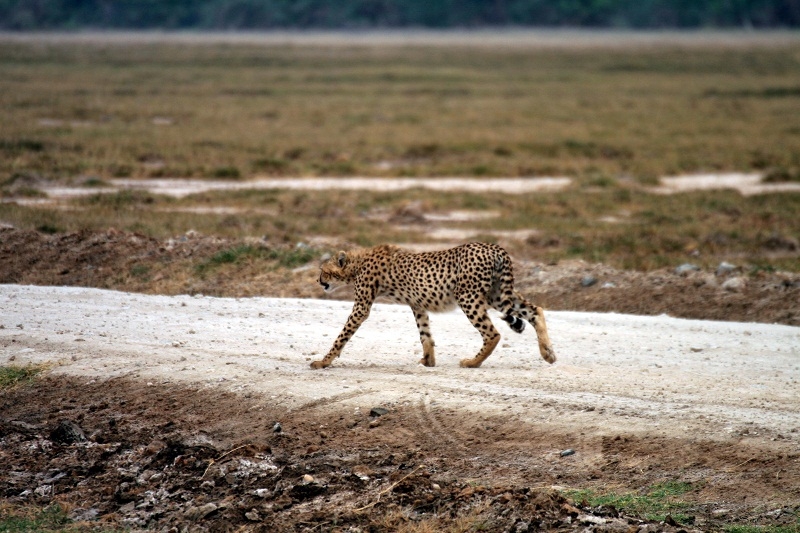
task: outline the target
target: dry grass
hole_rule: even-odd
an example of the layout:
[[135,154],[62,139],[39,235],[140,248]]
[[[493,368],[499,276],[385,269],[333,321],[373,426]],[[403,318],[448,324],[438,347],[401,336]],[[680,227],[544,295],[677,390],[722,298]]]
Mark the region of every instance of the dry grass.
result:
[[660,46],[639,50],[624,48],[579,49],[432,47],[316,47],[147,44],[108,47],[101,44],[5,44],[0,44],[0,102],[6,115],[0,143],[2,175],[35,171],[47,177],[110,176],[205,176],[235,179],[260,174],[301,175],[569,175],[598,179],[626,175],[645,180],[668,174],[706,170],[790,169],[800,167],[800,45],[742,48]]
[[[452,193],[437,193],[421,190],[382,193],[359,191],[248,191],[205,193],[179,200],[147,194],[102,195],[73,201],[69,209],[36,208],[0,203],[0,219],[24,228],[50,232],[76,231],[87,228],[102,231],[111,227],[165,239],[194,230],[203,234],[238,239],[256,238],[275,246],[322,241],[336,247],[348,243],[366,246],[386,242],[409,243],[435,243],[429,232],[437,227],[462,230],[465,239],[501,241],[517,256],[552,262],[573,258],[602,262],[623,269],[648,270],[690,262],[713,268],[722,260],[756,269],[800,271],[800,251],[797,244],[800,230],[800,194],[775,194],[744,197],[733,191],[704,191],[665,196],[650,194],[638,187],[614,182],[603,187],[521,195]],[[458,222],[435,223],[424,220],[425,215],[467,210],[482,213],[501,212],[502,216]],[[391,215],[404,212],[410,204],[424,217],[421,224],[397,224]],[[192,213],[190,209],[211,205],[228,207],[231,214]],[[531,235],[522,241],[504,238],[504,232],[529,229]],[[297,267],[299,259],[289,256],[276,259],[283,268]],[[233,259],[252,257],[251,248],[243,247]],[[224,265],[225,256],[211,266]]]

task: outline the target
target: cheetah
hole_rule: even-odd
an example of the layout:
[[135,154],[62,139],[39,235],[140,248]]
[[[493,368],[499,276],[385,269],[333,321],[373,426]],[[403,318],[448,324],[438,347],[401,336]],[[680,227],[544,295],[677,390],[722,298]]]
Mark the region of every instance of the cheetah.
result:
[[413,253],[392,245],[384,245],[347,252],[342,251],[322,264],[319,281],[326,293],[345,285],[353,285],[355,302],[346,324],[325,357],[310,364],[313,369],[327,368],[340,354],[345,345],[359,327],[369,316],[371,307],[376,298],[381,296],[410,306],[414,314],[422,345],[423,356],[419,363],[429,367],[435,366],[434,341],[430,333],[428,312],[440,312],[452,309],[458,305],[483,338],[483,346],[474,358],[464,359],[459,363],[461,367],[477,368],[490,356],[500,340],[500,335],[490,320],[487,312],[490,307],[504,314],[503,319],[514,332],[522,333],[526,320],[533,326],[537,335],[541,357],[550,364],[557,360],[549,338],[542,308],[531,304],[513,288],[513,275],[511,258],[505,249],[497,245],[475,242],[440,251],[419,253]]

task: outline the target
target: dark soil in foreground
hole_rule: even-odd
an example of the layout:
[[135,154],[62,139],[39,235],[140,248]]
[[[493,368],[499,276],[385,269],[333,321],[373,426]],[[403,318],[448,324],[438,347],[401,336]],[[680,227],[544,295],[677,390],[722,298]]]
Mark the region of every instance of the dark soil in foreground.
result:
[[[319,298],[324,296],[317,283],[316,260],[303,264],[296,261],[319,256],[323,252],[262,243],[249,243],[191,234],[164,241],[116,230],[49,235],[34,231],[0,228],[0,283],[84,286],[156,294],[198,294],[235,297],[261,296]],[[688,268],[684,272],[668,269],[650,272],[621,271],[607,266],[574,261],[550,265],[518,260],[515,265],[516,286],[538,304],[553,310],[594,311],[650,315],[667,314],[675,317],[800,325],[800,273],[748,272],[736,264],[714,272]],[[336,297],[349,298],[345,290]]]
[[[0,393],[0,513],[58,502],[80,526],[177,531],[643,531],[720,530],[725,523],[796,524],[798,508],[785,502],[800,501],[800,454],[744,438],[737,441],[683,441],[625,435],[604,437],[544,432],[537,428],[506,424],[502,417],[465,418],[464,413],[437,411],[435,433],[413,409],[371,413],[370,405],[355,411],[334,411],[318,403],[294,411],[256,407],[259,399],[203,388],[152,386],[126,380],[92,381],[50,376]],[[678,480],[685,484],[677,517],[642,519],[608,505],[592,507],[580,497],[569,499],[556,487],[645,495],[654,487]],[[585,469],[581,455],[600,452],[607,461],[599,468]],[[561,451],[569,447],[576,453],[562,456]]]

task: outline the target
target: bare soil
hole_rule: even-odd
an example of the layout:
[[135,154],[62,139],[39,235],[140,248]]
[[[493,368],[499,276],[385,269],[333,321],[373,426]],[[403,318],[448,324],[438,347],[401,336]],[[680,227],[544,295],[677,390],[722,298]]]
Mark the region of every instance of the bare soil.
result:
[[[463,412],[445,409],[395,408],[378,418],[365,411],[331,413],[322,403],[289,410],[279,404],[248,409],[257,399],[203,386],[144,385],[141,381],[124,379],[91,380],[61,376],[53,376],[0,394],[0,456],[5,474],[0,482],[0,499],[7,505],[45,505],[56,501],[86,528],[109,526],[165,531],[409,531],[478,530],[489,531],[652,531],[717,530],[728,523],[785,524],[795,520],[800,464],[798,451],[737,437],[723,442],[624,434],[599,436],[578,431],[550,430],[514,423],[501,416],[465,417]],[[564,487],[637,492],[675,478],[692,482],[683,526],[625,516],[611,506],[591,508],[586,502],[568,500],[557,488]],[[87,439],[69,440],[58,428],[66,421],[79,427]],[[562,457],[559,451],[573,446],[578,453]],[[593,465],[586,464],[589,453],[600,455]]]

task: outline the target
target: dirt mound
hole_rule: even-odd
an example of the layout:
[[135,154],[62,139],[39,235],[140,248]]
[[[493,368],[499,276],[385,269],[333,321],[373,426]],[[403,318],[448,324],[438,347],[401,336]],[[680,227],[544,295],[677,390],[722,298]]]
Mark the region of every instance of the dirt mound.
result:
[[[788,508],[761,515],[765,506],[774,505],[765,495],[786,489],[786,481],[799,476],[797,457],[741,443],[685,442],[655,438],[605,437],[581,445],[601,448],[609,460],[602,468],[585,471],[578,454],[558,453],[566,443],[580,441],[579,435],[552,434],[529,426],[504,427],[502,417],[482,417],[466,421],[454,412],[440,416],[442,432],[471,431],[470,449],[424,434],[414,410],[328,412],[321,406],[292,411],[281,408],[248,409],[248,398],[210,388],[155,386],[120,379],[89,381],[55,376],[1,393],[0,454],[7,476],[0,478],[0,498],[15,506],[58,502],[71,518],[89,527],[100,524],[167,531],[386,531],[439,531],[455,525],[461,530],[510,531],[676,531],[694,527],[713,528],[719,520],[777,524],[792,520],[795,510]],[[684,527],[670,518],[657,522],[624,516],[611,505],[592,508],[584,501],[570,501],[552,486],[558,484],[577,488],[608,487],[640,492],[667,479],[688,479],[689,499],[699,503],[682,508]]]
[[[101,232],[86,231],[68,234],[47,235],[40,232],[0,228],[0,283],[84,286],[154,294],[202,294],[218,296],[322,297],[316,283],[316,263],[314,259],[304,267],[285,259],[302,256],[292,245],[214,238],[191,233],[162,241],[137,234],[112,230]],[[708,272],[688,267],[682,271],[664,270],[646,273],[620,270],[581,262],[564,262],[552,266],[518,260],[515,267],[518,288],[546,307],[555,310],[595,311],[650,315],[667,314],[675,317],[800,325],[800,274],[768,272],[746,273],[732,265],[718,272]],[[320,257],[322,249],[305,254],[309,258]],[[232,253],[238,251],[256,250],[263,253]],[[344,291],[337,298],[350,298]]]

